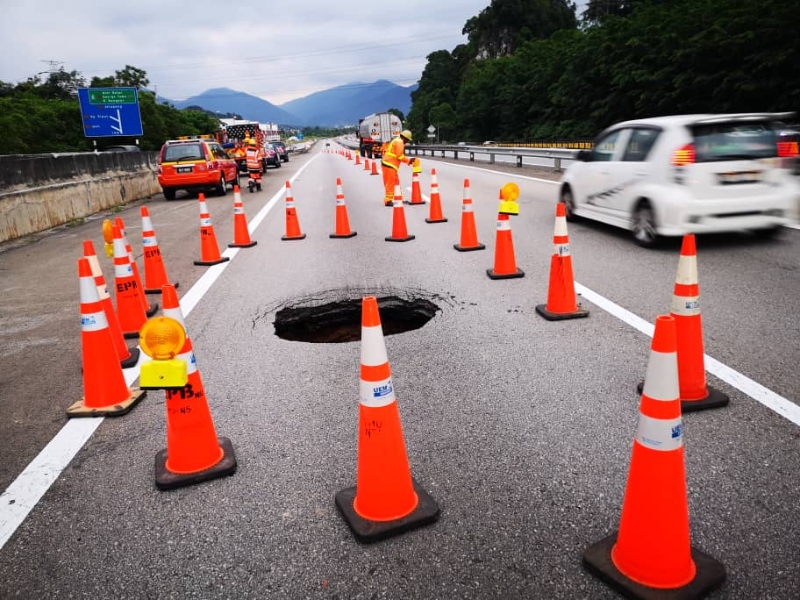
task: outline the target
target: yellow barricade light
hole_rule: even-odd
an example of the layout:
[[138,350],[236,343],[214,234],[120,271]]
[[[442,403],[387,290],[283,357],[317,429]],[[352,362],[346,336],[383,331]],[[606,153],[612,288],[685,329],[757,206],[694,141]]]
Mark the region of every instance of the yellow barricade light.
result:
[[421,164],[419,158],[415,158],[413,162],[412,171],[412,173],[421,173],[422,171]]
[[502,187],[500,193],[501,199],[498,211],[501,214],[515,216],[519,215],[519,205],[516,199],[519,197],[520,191],[518,185],[512,182],[509,182]]
[[139,336],[139,341],[142,351],[154,360],[143,363],[140,370],[140,389],[179,389],[185,387],[188,381],[187,365],[185,361],[175,358],[179,353],[185,344],[186,336],[183,326],[177,320],[164,316],[150,318],[142,327]]
[[113,246],[113,225],[110,219],[104,219],[102,226],[102,232],[105,244],[104,245],[104,249],[106,254],[109,258],[113,258],[114,253]]

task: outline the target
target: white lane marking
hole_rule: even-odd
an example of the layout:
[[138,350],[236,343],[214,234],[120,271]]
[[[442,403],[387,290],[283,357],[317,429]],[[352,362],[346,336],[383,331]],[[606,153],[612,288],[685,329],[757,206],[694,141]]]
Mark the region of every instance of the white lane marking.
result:
[[[705,370],[800,427],[800,406],[772,391],[751,379],[718,361],[707,354],[704,354]],[[652,338],[655,326],[575,281],[576,293],[580,294],[585,299],[643,333]]]
[[[100,417],[70,419],[46,446],[0,496],[0,550],[4,546],[34,507],[104,420]],[[210,267],[180,300],[182,312],[185,318],[208,291],[231,261],[227,261]],[[248,224],[251,232],[262,222],[284,194],[286,188],[281,188]],[[150,359],[142,352],[136,365],[122,371],[129,387],[139,376],[141,363]],[[302,167],[288,180],[292,183],[317,158],[319,153]],[[241,248],[227,248],[222,256],[234,257]]]

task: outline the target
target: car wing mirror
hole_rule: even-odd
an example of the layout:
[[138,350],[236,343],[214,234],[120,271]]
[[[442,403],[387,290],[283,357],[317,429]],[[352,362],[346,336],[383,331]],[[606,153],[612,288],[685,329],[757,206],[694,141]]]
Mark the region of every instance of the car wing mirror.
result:
[[580,150],[576,155],[576,160],[584,162],[590,162],[591,160],[592,154],[590,150]]

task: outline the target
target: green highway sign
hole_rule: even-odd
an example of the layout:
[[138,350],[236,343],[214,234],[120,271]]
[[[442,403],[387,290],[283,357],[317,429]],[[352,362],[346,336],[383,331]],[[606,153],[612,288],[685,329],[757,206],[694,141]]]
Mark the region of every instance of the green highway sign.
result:
[[94,89],[89,89],[89,100],[90,104],[95,105],[122,104],[137,104],[137,97],[135,88],[96,88]]

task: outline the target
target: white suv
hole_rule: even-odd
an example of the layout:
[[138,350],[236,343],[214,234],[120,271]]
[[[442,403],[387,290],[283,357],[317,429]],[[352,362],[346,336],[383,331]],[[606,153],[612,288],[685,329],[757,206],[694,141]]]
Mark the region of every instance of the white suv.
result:
[[797,219],[800,202],[800,183],[789,167],[798,156],[798,141],[781,136],[784,121],[793,113],[749,113],[744,114],[708,114],[669,116],[622,122],[602,131],[592,151],[580,151],[562,176],[560,196],[566,207],[568,221],[583,217],[630,230],[639,245],[650,247],[656,244],[659,236],[679,236],[690,233],[722,232],[748,230],[767,236]]

